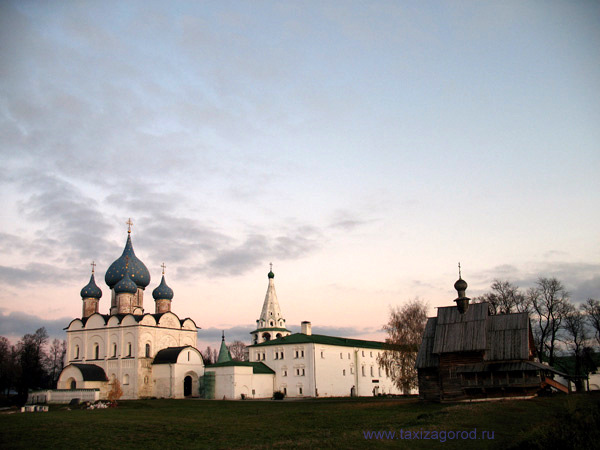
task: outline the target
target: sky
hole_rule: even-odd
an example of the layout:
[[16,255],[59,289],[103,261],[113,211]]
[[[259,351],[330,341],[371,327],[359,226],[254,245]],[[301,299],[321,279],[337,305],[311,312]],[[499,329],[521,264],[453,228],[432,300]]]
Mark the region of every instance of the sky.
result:
[[174,291],[173,312],[196,320],[200,342],[217,344],[221,334],[248,342],[264,299],[270,262],[283,315],[292,331],[304,320],[312,321],[314,333],[382,340],[390,309],[417,297],[428,303],[431,316],[437,307],[453,305],[459,260],[470,298],[486,292],[495,277],[531,288],[538,277],[558,277],[576,302],[600,297],[600,3],[593,1],[430,2],[426,1],[188,1],[0,1],[0,279],[0,334],[14,339],[45,325],[52,336],[65,337],[63,328],[81,313],[80,289],[89,281],[92,260],[96,263],[96,282],[103,292],[99,312],[108,314],[110,294],[103,275],[124,248],[130,217],[134,250],[153,277],[145,296],[145,311],[154,312],[151,292],[159,283],[164,262],[167,283]]

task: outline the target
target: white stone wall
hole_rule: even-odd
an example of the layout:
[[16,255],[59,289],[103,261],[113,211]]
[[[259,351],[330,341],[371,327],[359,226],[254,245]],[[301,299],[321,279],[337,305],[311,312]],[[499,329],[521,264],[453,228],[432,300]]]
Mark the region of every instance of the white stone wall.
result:
[[245,398],[272,398],[274,390],[273,387],[274,374],[253,374],[253,367],[245,366],[225,366],[223,367],[208,367],[207,372],[215,372],[215,399],[236,400],[242,399],[242,393]]
[[199,351],[194,348],[190,348],[181,350],[176,363],[170,364],[158,364],[152,366],[152,372],[153,396],[160,398],[184,398],[184,381],[187,376],[190,376],[192,380],[192,397],[198,397],[199,393],[199,380],[204,374],[204,364]]
[[[197,342],[197,331],[194,323],[187,319],[182,326],[177,316],[172,313],[166,313],[156,322],[153,316],[147,315],[138,323],[132,315],[124,317],[120,323],[117,317],[110,317],[106,325],[103,317],[98,314],[92,315],[83,326],[83,321],[76,319],[71,323],[67,332],[67,364],[73,363],[94,364],[103,368],[109,380],[118,379],[121,384],[124,399],[155,396],[155,391],[152,361],[158,351],[168,347],[190,346],[195,347]],[[95,359],[95,345],[98,346],[99,358]],[[146,357],[146,344],[150,345],[149,357]],[[116,357],[114,351],[114,343],[117,347]],[[75,357],[79,347],[79,358]],[[131,343],[131,352],[128,350]]]
[[286,344],[279,346],[271,346],[252,348],[250,352],[251,361],[261,361],[275,371],[275,390],[285,391],[288,397],[313,397],[350,396],[352,391],[356,396],[371,396],[379,394],[401,394],[392,381],[377,364],[377,356],[382,350],[306,343],[307,344]]

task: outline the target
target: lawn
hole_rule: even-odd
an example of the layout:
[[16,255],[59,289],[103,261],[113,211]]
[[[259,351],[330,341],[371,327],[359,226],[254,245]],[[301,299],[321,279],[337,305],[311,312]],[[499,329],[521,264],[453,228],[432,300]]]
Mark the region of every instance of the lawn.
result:
[[[48,413],[0,414],[0,449],[23,448],[140,448],[153,449],[182,448],[321,448],[325,447],[356,448],[393,445],[403,448],[594,448],[600,440],[600,395],[585,394],[498,402],[439,404],[424,403],[414,399],[320,399],[300,401],[220,401],[198,400],[149,400],[120,402],[118,408],[95,410],[68,409],[63,406],[53,406]],[[365,439],[365,431],[395,431],[397,437],[401,429],[422,432],[421,439]],[[445,442],[439,442],[445,431],[467,431],[473,436],[476,428],[478,440],[448,439],[452,435],[447,432]],[[481,439],[483,431],[493,432],[494,439]],[[426,430],[432,438],[437,431],[439,440],[424,440]]]

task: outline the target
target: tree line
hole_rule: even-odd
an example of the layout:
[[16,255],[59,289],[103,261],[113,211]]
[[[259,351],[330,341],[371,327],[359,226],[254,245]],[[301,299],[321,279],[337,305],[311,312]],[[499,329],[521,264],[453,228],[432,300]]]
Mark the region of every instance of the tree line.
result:
[[534,286],[524,291],[510,281],[495,279],[491,285],[491,291],[473,300],[477,302],[488,302],[491,314],[505,314],[519,312],[527,312],[530,317],[536,349],[540,360],[554,366],[558,351],[572,355],[575,361],[575,373],[579,375],[589,372],[593,363],[594,346],[600,346],[600,301],[590,298],[579,304],[574,303],[561,281],[556,278],[539,277]]
[[[595,369],[594,360],[594,347],[600,347],[600,301],[590,298],[579,304],[574,303],[561,281],[556,278],[538,277],[534,286],[524,291],[508,280],[494,279],[490,287],[490,291],[473,299],[473,302],[488,302],[490,314],[505,314],[525,312],[529,314],[536,349],[539,359],[551,365],[555,364],[558,353],[566,353],[574,357],[576,374],[586,374]],[[427,305],[423,300],[415,299],[399,307],[392,308],[388,322],[383,328],[388,334],[386,341],[388,348],[378,359],[379,365],[392,375],[398,388],[407,393],[418,387],[417,372],[414,366],[427,320]]]
[[51,343],[46,330],[43,326],[31,334],[26,334],[18,341],[16,345],[12,345],[6,337],[0,336],[0,393],[6,398],[12,393],[16,392],[18,401],[25,402],[29,389],[38,389],[55,388],[60,374],[63,368],[66,351],[66,340],[53,339]]

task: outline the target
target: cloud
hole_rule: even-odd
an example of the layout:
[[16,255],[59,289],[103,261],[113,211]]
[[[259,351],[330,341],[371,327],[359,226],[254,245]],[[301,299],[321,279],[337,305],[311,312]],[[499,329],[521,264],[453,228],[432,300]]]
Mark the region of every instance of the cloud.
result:
[[584,301],[588,298],[600,298],[600,264],[577,262],[553,261],[538,261],[518,266],[512,265],[502,265],[472,274],[475,281],[490,283],[495,279],[507,280],[515,284],[524,290],[531,287],[535,287],[538,278],[542,277],[547,278],[554,277],[561,281],[569,293],[572,301],[577,302]]
[[62,262],[66,261],[88,259],[94,254],[98,258],[102,258],[114,252],[114,247],[107,237],[111,229],[111,224],[107,220],[99,204],[92,198],[86,195],[71,183],[57,176],[43,175],[36,171],[22,171],[18,182],[26,196],[19,204],[19,211],[25,218],[44,225],[38,232],[37,242],[50,251],[63,256]]
[[18,286],[41,283],[51,285],[58,280],[69,280],[74,279],[74,275],[70,275],[59,267],[53,265],[37,263],[30,263],[23,268],[0,266],[0,281],[6,285]]
[[264,263],[267,259],[272,258],[283,260],[295,259],[300,258],[317,249],[320,245],[322,234],[316,227],[301,224],[285,229],[281,235],[249,234],[243,243],[234,247],[221,249],[215,257],[207,262],[207,268],[213,273],[220,273],[224,275],[238,275],[250,270],[255,267]]
[[0,312],[0,335],[14,339],[19,338],[28,333],[33,333],[41,327],[45,327],[51,339],[53,338],[66,339],[66,332],[62,329],[67,327],[72,319],[67,318],[63,318],[52,320],[45,319],[29,314],[21,312],[11,312],[7,314]]
[[222,332],[225,332],[225,339],[227,344],[230,344],[234,341],[238,340],[246,343],[250,343],[250,332],[257,327],[250,325],[244,326],[236,326],[228,328],[220,329],[212,327],[205,329],[198,330],[198,337],[201,341],[208,342],[221,342],[222,336]]

